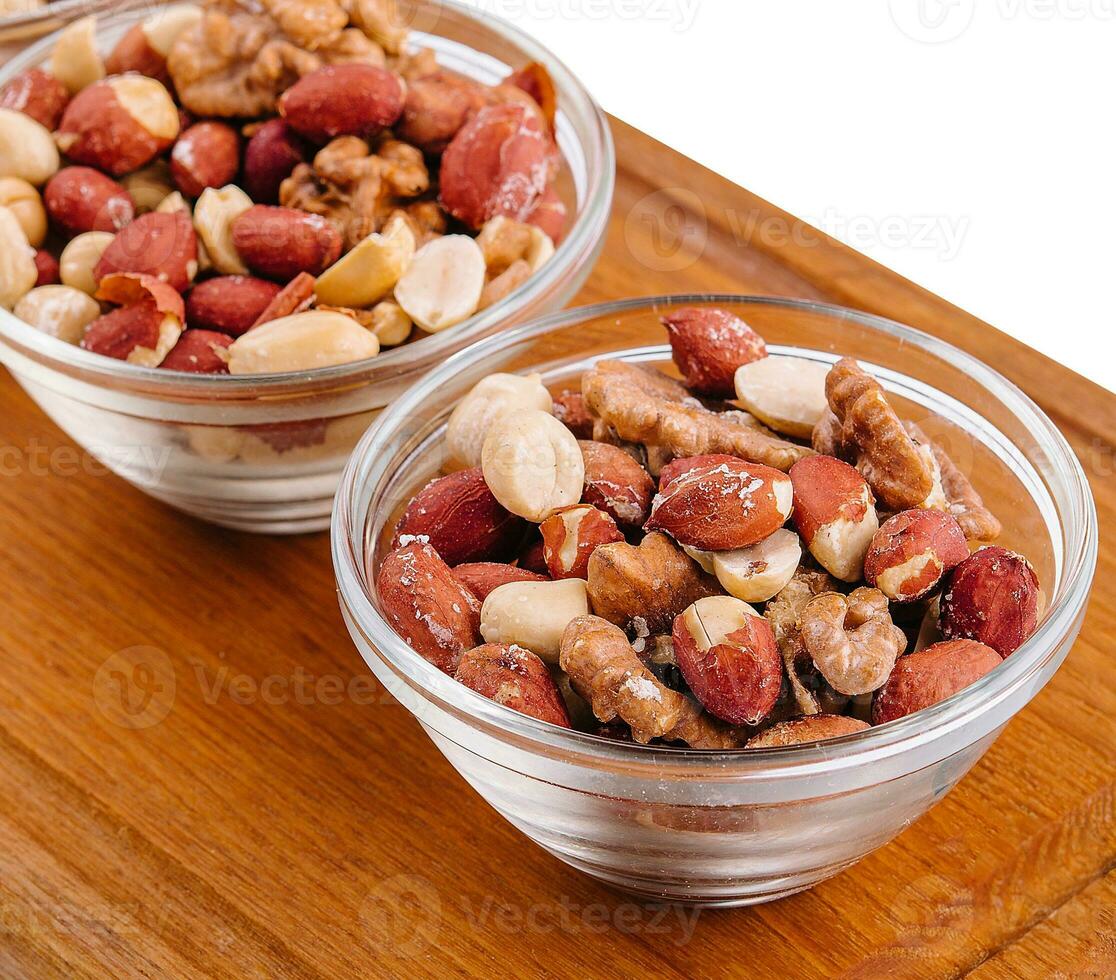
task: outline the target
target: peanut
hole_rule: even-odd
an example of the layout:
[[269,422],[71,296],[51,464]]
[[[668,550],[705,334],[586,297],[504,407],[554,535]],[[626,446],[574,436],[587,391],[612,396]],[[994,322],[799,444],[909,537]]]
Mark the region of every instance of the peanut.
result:
[[486,268],[482,252],[474,239],[463,235],[448,235],[430,242],[417,252],[395,288],[396,301],[420,327],[429,332],[438,332],[463,322],[476,312],[485,286]]
[[96,42],[96,16],[88,16],[72,23],[60,34],[53,50],[50,67],[51,72],[73,95],[90,85],[106,76],[105,66]]
[[14,315],[42,332],[71,344],[79,344],[87,326],[101,315],[100,305],[86,293],[68,286],[48,285],[31,290],[14,306]]
[[60,168],[60,156],[50,132],[38,122],[22,113],[9,109],[0,109],[0,177],[18,177],[37,187],[46,183]]
[[93,273],[104,252],[116,237],[112,234],[107,232],[89,232],[76,236],[63,250],[60,261],[60,275],[63,284],[79,290],[91,296],[96,292],[97,286]]
[[398,305],[392,302],[381,302],[371,310],[371,329],[383,347],[398,346],[406,341],[410,335],[414,326],[412,321]]
[[12,177],[0,178],[0,206],[4,206],[11,210],[19,223],[31,246],[36,249],[41,247],[45,239],[47,231],[47,218],[42,199],[35,187],[23,179]]
[[743,407],[776,432],[802,439],[810,439],[815,426],[828,409],[825,384],[829,369],[828,365],[801,358],[778,355],[769,356],[741,366],[735,374],[736,395]]
[[404,217],[396,214],[385,226],[382,232],[369,235],[344,257],[335,263],[317,279],[315,290],[319,303],[356,309],[370,306],[382,299],[393,289],[415,256],[416,244],[414,233]]
[[549,413],[554,409],[551,395],[541,383],[541,376],[537,374],[522,376],[498,373],[490,375],[479,382],[458,404],[451,416],[447,427],[446,442],[450,457],[467,466],[480,465],[483,446],[489,431],[501,417],[527,410],[538,410]]
[[576,504],[582,497],[585,473],[583,457],[577,441],[569,430],[551,415],[538,409],[503,417],[491,428],[482,450],[482,467],[486,483],[499,502],[509,511],[534,522],[541,522],[559,508]]
[[515,582],[499,587],[488,596],[482,607],[480,631],[486,643],[514,644],[529,650],[548,663],[558,663],[563,632],[571,621],[589,613],[585,580],[579,579],[566,579],[554,582]]
[[38,277],[38,271],[35,261],[35,251],[31,247],[14,213],[8,208],[0,206],[0,307],[10,309],[34,287]]
[[208,256],[209,262],[216,271],[225,275],[247,275],[249,271],[233,243],[232,226],[236,219],[253,207],[253,203],[246,193],[234,184],[220,189],[207,188],[196,201],[193,215],[195,228]]
[[313,311],[273,320],[252,329],[238,339],[228,348],[230,373],[234,375],[308,370],[360,360],[376,356],[380,350],[376,336],[347,315],[331,312]]

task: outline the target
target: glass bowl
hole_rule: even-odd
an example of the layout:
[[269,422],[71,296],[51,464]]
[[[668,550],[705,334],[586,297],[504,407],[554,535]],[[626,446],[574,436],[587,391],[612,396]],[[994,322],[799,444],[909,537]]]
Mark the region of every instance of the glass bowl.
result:
[[[413,22],[431,31],[413,31],[412,43],[436,49],[441,64],[491,84],[515,67],[538,60],[548,65],[559,93],[558,140],[565,162],[559,189],[567,201],[572,221],[554,256],[534,277],[508,297],[455,328],[363,361],[313,371],[251,376],[205,376],[145,368],[93,354],[37,331],[0,308],[0,358],[39,406],[79,444],[115,472],[153,496],[191,514],[220,525],[259,532],[290,533],[326,529],[340,473],[355,444],[375,416],[420,377],[469,344],[500,329],[562,307],[579,291],[599,255],[610,211],[615,177],[614,149],[605,116],[579,81],[548,51],[514,27],[454,3],[415,3]],[[44,39],[0,68],[0,86],[21,71],[48,60],[54,37]],[[106,50],[151,10],[145,7],[102,20],[99,37]]]
[[[448,760],[491,806],[543,848],[592,876],[639,896],[707,906],[761,903],[805,889],[841,871],[897,834],[943,797],[980,758],[1014,714],[1030,701],[1061,665],[1080,629],[1097,559],[1097,521],[1089,486],[1069,446],[1049,419],[1020,391],[982,363],[939,340],[885,319],[831,306],[786,300],[722,296],[689,296],[614,303],[556,314],[480,343],[451,359],[400,398],[364,437],[343,476],[333,516],[332,549],[341,607],[354,643],[378,679],[417,719]],[[713,752],[622,744],[548,725],[487,700],[435,669],[398,638],[381,613],[373,577],[388,549],[392,526],[410,496],[441,468],[444,422],[456,401],[486,374],[538,371],[557,392],[601,356],[644,362],[670,362],[660,316],[675,307],[708,304],[733,310],[766,337],[770,348],[827,363],[851,354],[882,381],[904,415],[921,423],[968,473],[1007,527],[1002,543],[1031,557],[1049,598],[1048,614],[1035,635],[999,667],[963,692],[918,714],[848,737],[807,746]]]

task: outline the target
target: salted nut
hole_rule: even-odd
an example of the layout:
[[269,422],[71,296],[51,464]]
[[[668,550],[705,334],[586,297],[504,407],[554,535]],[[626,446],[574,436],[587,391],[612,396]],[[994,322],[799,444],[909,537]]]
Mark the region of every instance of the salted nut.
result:
[[[493,374],[479,381],[452,412],[445,436],[450,473],[419,489],[397,524],[379,586],[398,634],[477,693],[540,721],[619,741],[707,749],[780,749],[852,736],[930,707],[993,670],[1037,630],[1044,603],[1037,575],[1023,556],[992,546],[968,554],[972,536],[998,531],[998,523],[958,467],[914,425],[898,417],[876,381],[849,359],[824,372],[811,360],[767,353],[766,344],[729,312],[696,308],[676,311],[665,319],[675,363],[689,387],[650,367],[603,360],[551,394],[538,375]],[[520,261],[530,235],[518,220],[501,214],[486,221],[476,243],[494,281]],[[877,494],[915,504],[878,515]],[[482,606],[475,631],[461,589]],[[421,562],[418,576],[402,570],[396,559]],[[735,411],[726,401],[736,393],[750,412]]]
[[796,463],[790,473],[794,497],[794,521],[800,535],[813,556],[830,574],[843,581],[856,582],[862,578],[865,556],[880,525],[868,483],[852,466],[830,457],[816,456]]
[[48,285],[33,289],[20,299],[13,309],[14,315],[45,333],[72,344],[80,342],[88,326],[101,315],[101,307],[88,294],[68,286],[58,285]]
[[588,614],[586,584],[582,579],[571,578],[555,582],[522,582],[503,585],[491,593],[485,601],[481,613],[480,630],[485,642],[513,644],[530,650],[548,663],[558,663],[563,633],[570,622]]
[[415,323],[429,332],[440,332],[469,318],[477,310],[485,284],[485,262],[479,246],[469,236],[453,235],[431,241],[416,253],[394,289],[396,301]]
[[0,206],[0,307],[10,309],[34,287],[38,277],[38,272],[35,262],[35,254],[15,214],[9,208]]
[[366,330],[350,317],[342,314],[314,311],[277,319],[254,328],[236,340],[228,349],[230,374],[245,374],[305,371],[375,357],[379,350],[379,344],[374,334]]
[[0,107],[0,177],[16,177],[38,187],[46,183],[60,168],[60,156],[50,132],[40,123],[24,113]]
[[369,307],[381,300],[395,287],[415,256],[416,247],[415,236],[410,226],[401,215],[391,219],[382,232],[371,234],[318,278],[315,285],[315,292],[320,303],[352,308]]
[[806,649],[830,685],[839,692],[850,695],[866,694],[876,690],[886,682],[899,656],[906,647],[906,636],[891,621],[886,597],[876,589],[860,588],[847,597],[836,593],[822,594],[808,602],[801,616],[801,632]]
[[579,502],[584,486],[584,462],[577,441],[561,423],[544,411],[533,410],[500,418],[489,430],[482,449],[482,466],[486,483],[503,506],[512,513],[539,523],[559,509]]
[[799,538],[792,530],[780,529],[758,543],[747,548],[731,551],[705,553],[711,558],[712,572],[726,591],[731,595],[746,602],[766,602],[775,596],[788,584],[800,565],[803,550]]
[[735,395],[743,407],[776,432],[799,439],[810,439],[816,425],[828,408],[825,385],[829,369],[827,365],[802,358],[774,355],[742,365],[736,372],[734,380]]
[[[79,18],[59,33],[47,64],[20,72],[0,87],[0,208],[15,219],[0,226],[0,304],[12,309],[34,288],[62,285],[92,297],[109,276],[146,276],[172,288],[188,308],[175,333],[159,330],[158,311],[108,302],[90,322],[86,304],[63,292],[37,294],[20,307],[34,326],[104,355],[171,370],[210,374],[311,370],[359,360],[457,326],[507,301],[553,258],[568,216],[557,182],[563,161],[556,142],[557,91],[544,65],[530,64],[489,85],[440,68],[436,52],[409,44],[409,31],[385,0],[208,0],[160,7],[106,46],[95,16]],[[190,444],[209,458],[242,459],[258,445],[267,453],[334,451],[322,420],[286,446],[288,431],[257,428],[208,439],[191,429]],[[469,437],[468,462],[477,466],[491,417]],[[330,436],[350,435],[343,420],[331,421]],[[547,394],[531,406],[552,410]],[[563,507],[579,502],[558,494]]]
[[448,422],[446,436],[447,448],[452,459],[469,466],[480,465],[483,446],[489,432],[502,417],[532,410],[551,412],[553,404],[551,396],[541,382],[541,376],[534,374],[524,376],[505,374],[492,374],[479,381],[458,404]]
[[99,50],[96,39],[97,17],[89,16],[72,23],[60,33],[53,50],[50,65],[51,74],[65,86],[71,94],[76,94],[106,76],[106,67]]

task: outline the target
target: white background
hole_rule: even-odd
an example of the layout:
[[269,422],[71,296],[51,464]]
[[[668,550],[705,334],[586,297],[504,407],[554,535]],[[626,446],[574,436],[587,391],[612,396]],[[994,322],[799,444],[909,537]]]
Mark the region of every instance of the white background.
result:
[[1116,0],[465,0],[517,24],[542,41],[582,77],[605,109],[1099,383],[1116,391],[1116,324],[1111,295],[1116,282],[1116,147],[1113,103],[1116,38]]

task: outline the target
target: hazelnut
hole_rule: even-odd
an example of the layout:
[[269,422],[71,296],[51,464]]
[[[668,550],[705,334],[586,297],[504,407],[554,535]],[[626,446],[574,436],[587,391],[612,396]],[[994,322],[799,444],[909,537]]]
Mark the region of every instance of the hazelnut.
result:
[[1003,657],[1009,656],[1033,634],[1038,624],[1041,600],[1039,581],[1033,568],[1024,557],[1001,547],[990,546],[980,549],[957,566],[949,577],[941,603],[941,628],[946,640],[966,639],[977,641],[990,647]]

